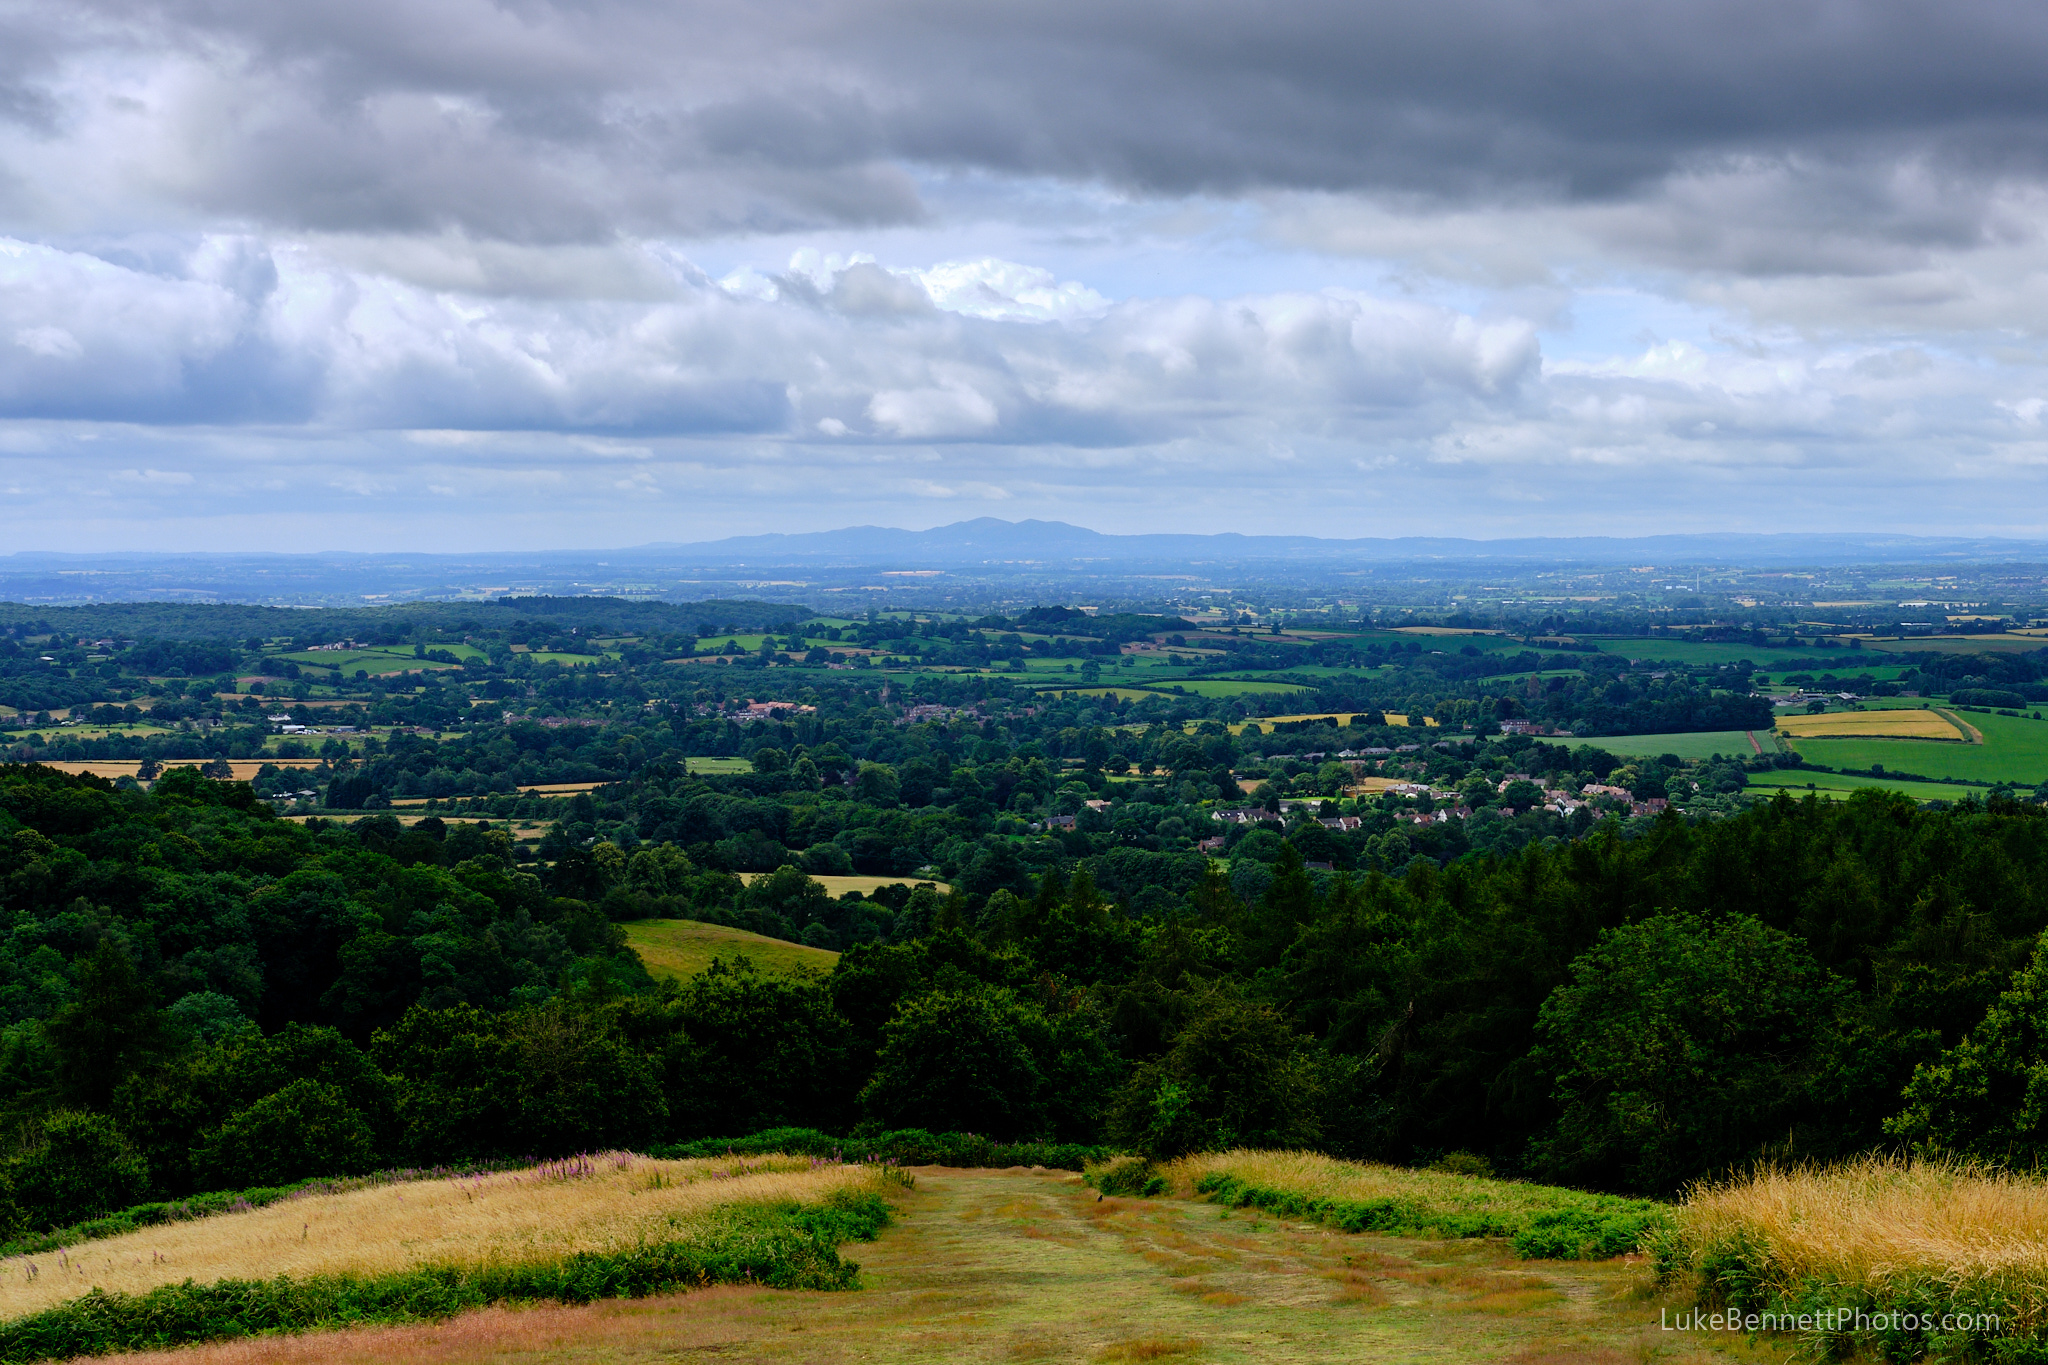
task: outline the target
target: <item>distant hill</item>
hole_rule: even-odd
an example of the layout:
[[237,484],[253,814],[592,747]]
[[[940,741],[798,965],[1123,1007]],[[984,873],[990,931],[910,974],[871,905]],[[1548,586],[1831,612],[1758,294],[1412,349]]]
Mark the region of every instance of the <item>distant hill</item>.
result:
[[2048,542],[1984,538],[1922,537],[1880,534],[1711,534],[1634,537],[1542,537],[1487,540],[1439,537],[1333,538],[1237,534],[1106,534],[1062,522],[982,518],[921,531],[865,526],[824,532],[733,537],[711,542],[645,545],[618,554],[708,564],[840,564],[925,563],[1186,561],[1195,563],[1370,558],[1376,562],[1647,563],[1757,564],[1964,561],[2048,558]]
[[43,624],[68,633],[135,639],[232,640],[286,636],[369,637],[424,627],[439,632],[503,629],[521,619],[542,620],[589,629],[598,626],[628,634],[695,632],[700,624],[747,629],[781,628],[809,614],[800,606],[752,601],[658,602],[599,597],[507,597],[489,601],[429,602],[353,608],[298,608],[254,605],[148,601],[55,606],[0,601],[0,627]]

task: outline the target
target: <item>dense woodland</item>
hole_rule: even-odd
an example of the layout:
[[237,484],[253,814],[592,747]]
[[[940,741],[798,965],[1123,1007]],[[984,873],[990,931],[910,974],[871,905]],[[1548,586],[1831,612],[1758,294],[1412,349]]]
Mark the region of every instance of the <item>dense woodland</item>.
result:
[[826,978],[773,978],[734,962],[682,983],[650,981],[611,915],[665,911],[730,874],[699,868],[676,843],[602,844],[575,885],[518,867],[499,832],[454,822],[393,837],[386,819],[292,825],[242,785],[173,770],[149,794],[31,766],[0,769],[6,1031],[0,1088],[17,1140],[6,1178],[22,1226],[60,1216],[40,1181],[79,1150],[120,1175],[94,1197],[102,1204],[333,1172],[735,1134],[786,1124],[972,1131],[1000,1138],[1100,1139],[1159,1154],[1226,1143],[1295,1144],[1408,1163],[1469,1150],[1500,1168],[1573,1183],[1656,1192],[1759,1154],[1828,1155],[1906,1139],[1957,1149],[2039,1150],[2040,1116],[1999,1094],[2024,1095],[2048,999],[2029,964],[2048,916],[2048,819],[2032,804],[1926,810],[1875,791],[1835,805],[1780,798],[1726,819],[1605,822],[1585,836],[1386,872],[1311,874],[1296,844],[1280,839],[1254,892],[1221,859],[1116,851],[1032,863],[984,854],[946,897],[923,887],[900,903],[832,901],[795,871],[726,893],[764,913],[873,927]]

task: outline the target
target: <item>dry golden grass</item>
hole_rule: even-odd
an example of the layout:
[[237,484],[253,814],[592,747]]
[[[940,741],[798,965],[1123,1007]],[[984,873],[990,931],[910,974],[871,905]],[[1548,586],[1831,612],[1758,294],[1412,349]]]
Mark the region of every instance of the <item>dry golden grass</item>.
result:
[[1768,1257],[1770,1279],[1783,1286],[1815,1281],[1863,1287],[1883,1303],[1887,1290],[1909,1283],[1935,1283],[1953,1288],[1995,1286],[2000,1297],[2028,1331],[2048,1316],[2048,1180],[1959,1163],[1871,1156],[1826,1169],[1763,1170],[1744,1178],[1694,1189],[1676,1216],[1682,1244],[1695,1251],[1744,1242]]
[[49,1254],[0,1261],[0,1318],[11,1318],[73,1299],[94,1288],[134,1293],[170,1283],[343,1273],[377,1274],[430,1266],[474,1266],[548,1261],[579,1252],[619,1249],[645,1241],[688,1240],[691,1219],[733,1204],[821,1200],[840,1190],[881,1189],[882,1176],[875,1167],[813,1165],[809,1158],[781,1156],[662,1161],[627,1153],[607,1153],[520,1170],[381,1186],[287,1200],[261,1209],[170,1224]]
[[1916,708],[1842,712],[1813,715],[1786,715],[1776,720],[1777,728],[1795,738],[1844,737],[1867,738],[1911,738],[1960,742],[1966,737],[1940,713]]
[[1497,1200],[1519,1202],[1523,1192],[1538,1189],[1515,1182],[1481,1179],[1449,1173],[1345,1161],[1309,1152],[1237,1150],[1227,1152],[1194,1154],[1160,1168],[1175,1195],[1191,1197],[1200,1178],[1211,1173],[1227,1174],[1246,1184],[1289,1192],[1306,1198],[1362,1201],[1393,1197],[1417,1199],[1456,1207]]

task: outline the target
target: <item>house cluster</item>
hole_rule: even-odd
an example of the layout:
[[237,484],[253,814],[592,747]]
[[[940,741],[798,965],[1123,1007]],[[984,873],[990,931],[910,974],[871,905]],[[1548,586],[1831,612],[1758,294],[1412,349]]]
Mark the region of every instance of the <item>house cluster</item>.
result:
[[359,726],[347,725],[326,727],[310,726],[294,722],[291,716],[282,714],[265,717],[274,732],[286,735],[308,735],[325,733],[330,734],[345,735],[358,733]]
[[1548,736],[1572,736],[1569,730],[1541,722],[1522,719],[1512,719],[1499,722],[1501,733],[1509,735]]
[[1852,702],[1858,700],[1858,694],[1846,691],[1832,692],[1806,691],[1802,690],[1780,697],[1772,698],[1772,705],[1777,708],[1789,707],[1809,704],[1813,702]]
[[317,644],[309,647],[309,651],[348,651],[357,649],[361,647],[351,639],[325,644]]
[[942,721],[959,715],[977,721],[987,718],[977,707],[953,707],[932,703],[920,703],[906,707],[903,712],[895,721],[896,725],[901,726],[932,721]]
[[1414,825],[1441,824],[1454,819],[1461,820],[1469,818],[1472,813],[1470,808],[1462,804],[1450,806],[1440,806],[1428,812],[1409,810],[1397,813],[1395,817],[1398,822]]
[[[717,703],[702,703],[695,707],[696,714],[721,716],[738,724],[747,724],[762,720],[783,720],[799,714],[814,714],[817,708],[812,705],[780,701],[757,702],[748,697],[744,702],[732,704],[729,710]],[[579,723],[598,724],[597,720]]]

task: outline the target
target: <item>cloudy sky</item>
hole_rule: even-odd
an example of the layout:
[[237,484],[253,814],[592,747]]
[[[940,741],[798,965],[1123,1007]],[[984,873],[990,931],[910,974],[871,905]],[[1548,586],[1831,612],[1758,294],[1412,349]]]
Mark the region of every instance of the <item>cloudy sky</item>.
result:
[[980,515],[1054,517],[1102,529],[1473,535],[1828,530],[2042,534],[2048,485],[2048,8],[2015,0],[1363,0],[579,0],[0,0],[0,540],[23,549],[466,549],[606,546],[869,523],[923,527]]

